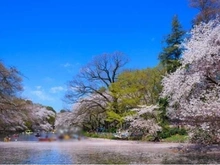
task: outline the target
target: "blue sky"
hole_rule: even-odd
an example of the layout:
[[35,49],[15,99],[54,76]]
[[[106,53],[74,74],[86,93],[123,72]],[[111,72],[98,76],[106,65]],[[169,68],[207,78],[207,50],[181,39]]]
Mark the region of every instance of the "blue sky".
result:
[[22,96],[36,103],[51,106],[57,111],[67,107],[62,101],[66,88],[66,83],[74,77],[78,72],[80,68],[91,60],[93,56],[116,51],[120,51],[128,55],[130,61],[127,67],[140,69],[154,66],[158,64],[157,57],[162,48],[161,42],[166,34],[170,33],[172,17],[177,14],[181,23],[186,30],[191,29],[191,21],[195,16],[197,11],[189,7],[188,0],[95,0],[18,0],[0,1],[0,19],[1,23],[0,30],[0,59],[8,66],[15,66],[24,75],[23,80],[24,91]]

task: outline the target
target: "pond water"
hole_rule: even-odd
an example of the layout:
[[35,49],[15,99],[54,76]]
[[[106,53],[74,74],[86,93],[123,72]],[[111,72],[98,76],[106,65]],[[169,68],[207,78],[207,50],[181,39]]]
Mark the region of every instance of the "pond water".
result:
[[[34,136],[37,134],[35,133],[28,134],[22,133],[14,133],[19,136],[17,137],[15,137],[14,134],[0,134],[0,141],[4,141],[4,139],[6,136],[10,137],[10,140],[13,141],[38,141],[38,137]],[[40,133],[41,137],[47,137],[45,136],[51,137],[55,137],[58,135],[51,133],[42,132]]]
[[[75,139],[67,141],[43,142],[39,142],[33,139],[30,141],[22,141],[0,142],[0,164],[68,164],[131,164],[168,163],[174,163],[178,164],[183,163],[187,164],[190,163],[196,164],[194,163],[220,163],[220,156],[219,152],[214,152],[210,154],[196,153],[184,153],[177,152],[177,148],[183,144],[168,143],[151,143],[132,141],[119,141],[115,140],[95,139],[83,139],[79,141]],[[218,151],[219,147],[215,149]]]

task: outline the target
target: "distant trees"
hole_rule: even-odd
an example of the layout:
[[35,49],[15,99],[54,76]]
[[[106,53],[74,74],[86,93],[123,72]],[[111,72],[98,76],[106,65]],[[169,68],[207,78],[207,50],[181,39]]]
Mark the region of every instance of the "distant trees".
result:
[[193,20],[193,24],[196,25],[197,25],[202,22],[207,23],[211,20],[215,19],[219,14],[220,16],[220,1],[218,0],[190,0],[190,6],[199,10],[199,12],[195,19]]
[[55,123],[56,112],[52,110],[53,108],[48,106],[46,107],[42,105],[38,104],[26,104],[24,108],[22,110],[24,114],[23,122],[25,123],[25,127],[27,127],[22,129],[30,129],[34,131],[39,130],[49,131],[52,130]]
[[38,104],[34,104],[31,100],[25,100],[19,97],[19,92],[21,92],[23,88],[22,85],[22,80],[21,75],[17,69],[13,67],[6,67],[0,60],[0,131],[23,131],[26,129],[39,129],[48,131],[52,129],[55,121],[55,112],[52,107],[47,106],[47,108],[43,106]]
[[142,104],[149,105],[156,104],[158,100],[160,92],[161,92],[162,88],[161,83],[162,77],[165,73],[165,71],[162,67],[158,67],[139,70],[128,70],[121,73],[118,77],[118,81],[112,84],[111,85],[110,91],[116,91],[115,93],[115,97],[117,97],[119,101],[119,109],[130,109],[135,107],[138,105],[144,105]]
[[[142,70],[122,70],[124,66],[128,61],[127,57],[121,53],[117,52],[112,54],[106,54],[96,57],[85,67],[83,67],[78,75],[74,80],[70,81],[68,86],[69,90],[66,95],[66,99],[74,104],[73,111],[68,118],[69,125],[79,125],[85,129],[83,130],[95,130],[101,127],[110,131],[119,128],[123,128],[126,124],[126,117],[135,113],[130,110],[137,107],[140,105],[151,105],[157,103],[162,87],[161,84],[162,77],[165,73],[165,69],[159,66],[154,68],[149,68]],[[60,118],[64,117],[66,115],[60,115],[59,120],[62,123]],[[56,122],[59,126],[59,122]]]
[[106,101],[110,101],[109,100],[105,95],[103,95],[104,90],[109,88],[110,84],[115,82],[117,79],[117,77],[121,70],[125,65],[128,61],[127,57],[121,53],[119,52],[115,52],[111,54],[103,54],[99,56],[94,57],[94,58],[91,62],[81,69],[79,74],[72,80],[68,83],[68,87],[69,89],[66,95],[66,99],[71,102],[77,102],[85,96],[87,96],[93,94],[97,94],[106,99]]
[[[80,103],[84,105],[83,109],[92,110],[94,115],[96,109],[98,113],[101,113],[100,110],[104,113],[108,110],[106,104],[112,102],[115,104],[112,107],[116,113],[118,109],[118,98],[113,96],[115,94],[110,95],[110,88],[111,84],[116,82],[118,76],[122,69],[127,63],[128,59],[123,53],[119,52],[115,52],[111,54],[103,54],[95,57],[91,62],[81,69],[80,73],[74,79],[69,82],[68,87],[68,91],[66,95],[67,100],[73,103]],[[115,93],[112,90],[111,93]]]
[[36,130],[43,130],[47,131],[52,130],[54,125],[56,113],[53,111],[49,110],[44,106],[30,102],[30,100],[26,100],[18,98],[15,98],[12,103],[20,106],[15,106],[15,108],[11,107],[9,108],[11,109],[6,108],[6,106],[4,110],[0,111],[0,131],[23,131],[27,129]]
[[181,25],[179,21],[177,16],[175,15],[173,18],[172,23],[172,27],[171,34],[167,35],[165,39],[166,47],[164,47],[162,52],[159,55],[159,59],[163,65],[164,65],[167,70],[168,73],[171,73],[175,71],[180,65],[179,59],[180,59],[183,49],[181,46],[181,44],[183,40],[183,36],[185,35],[185,31],[183,30]]

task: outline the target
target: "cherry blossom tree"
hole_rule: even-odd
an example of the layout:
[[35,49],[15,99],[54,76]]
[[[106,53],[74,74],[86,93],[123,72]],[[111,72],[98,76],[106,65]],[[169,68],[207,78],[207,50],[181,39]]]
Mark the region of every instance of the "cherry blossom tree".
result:
[[50,122],[50,119],[53,118],[55,119],[55,112],[47,109],[46,107],[39,104],[35,104],[31,103],[30,102],[23,99],[17,99],[12,102],[17,105],[19,101],[19,105],[23,105],[18,109],[4,109],[4,111],[1,111],[0,116],[0,131],[23,131],[27,129],[38,130],[40,130],[49,131],[53,129],[53,123]]
[[168,110],[168,114],[171,119],[176,119],[190,125],[200,129],[206,132],[212,140],[212,142],[220,142],[220,96],[220,24],[219,19],[215,19],[207,23],[208,24],[203,23],[194,27],[191,31],[191,36],[183,45],[185,49],[181,62],[182,66],[174,72],[164,77],[162,81],[163,88],[162,97],[167,97],[169,102]]
[[[94,130],[101,126],[105,125],[106,112],[105,108],[107,107],[107,103],[106,99],[98,94],[95,94],[95,93],[90,96],[84,98],[79,101],[73,105],[72,110],[71,112],[59,113],[56,118],[55,127],[58,128],[64,128],[79,127],[83,128],[86,130]],[[109,93],[106,91],[101,94],[110,100],[111,99]]]
[[195,18],[194,17],[193,24],[198,24],[202,22],[207,23],[211,20],[215,19],[220,13],[220,1],[218,0],[189,0],[190,4],[191,7],[195,8],[200,11],[199,12]]
[[50,118],[55,118],[56,115],[54,111],[48,110],[46,107],[39,104],[28,104],[30,105],[26,105],[25,110],[27,115],[26,116],[24,119],[24,121],[29,122],[31,126],[31,129],[35,130],[39,130],[50,131],[53,129],[53,123],[50,122]]
[[[115,52],[110,54],[104,54],[94,57],[90,63],[89,63],[81,69],[79,74],[71,80],[68,84],[68,90],[65,96],[67,102],[72,103],[81,104],[80,108],[82,113],[87,114],[87,122],[92,122],[91,126],[95,125],[94,120],[98,120],[97,126],[104,123],[104,121],[101,122],[100,116],[103,116],[108,111],[110,106],[106,105],[112,103],[111,110],[117,113],[119,99],[114,95],[116,91],[110,91],[111,84],[117,82],[118,76],[122,71],[123,67],[127,64],[128,60],[127,56],[120,52]],[[108,121],[109,126],[114,121]]]
[[142,105],[138,107],[131,110],[131,111],[135,112],[135,114],[130,116],[125,117],[125,119],[129,124],[129,132],[132,134],[141,134],[142,136],[147,137],[151,136],[152,139],[150,140],[154,140],[157,136],[158,131],[162,130],[160,129],[162,128],[158,125],[157,116],[158,116],[157,111],[158,107],[157,105],[153,105],[149,106]]

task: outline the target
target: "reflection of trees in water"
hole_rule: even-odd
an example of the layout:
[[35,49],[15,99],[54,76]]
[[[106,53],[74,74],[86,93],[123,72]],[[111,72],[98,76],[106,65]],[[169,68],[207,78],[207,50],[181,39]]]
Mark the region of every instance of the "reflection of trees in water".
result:
[[0,163],[5,164],[12,164],[10,163],[22,164],[24,159],[25,160],[28,159],[29,155],[31,154],[30,150],[21,150],[18,148],[0,148],[0,155],[1,161]]
[[220,146],[207,146],[203,147],[196,145],[192,145],[187,148],[179,147],[174,147],[169,149],[153,147],[142,147],[144,143],[140,145],[108,145],[104,146],[91,143],[88,144],[81,141],[74,141],[70,143],[62,142],[47,142],[38,143],[34,142],[18,142],[0,143],[0,160],[2,164],[13,163],[20,164],[24,163],[33,164],[61,164],[65,163],[70,164],[133,164],[167,164],[171,163],[180,164],[193,164],[202,163],[206,164],[211,163],[220,163]]
[[172,163],[179,164],[216,164],[220,163],[220,146],[218,145],[190,145],[190,146],[183,148],[185,147],[179,147],[173,148],[173,151],[177,153],[176,154],[175,156],[165,156],[161,163],[166,164],[174,164]]
[[121,153],[107,152],[89,152],[91,153],[81,154],[75,154],[77,155],[73,158],[77,159],[74,161],[77,163],[102,164],[118,164],[143,163],[150,163],[150,159],[152,159],[148,156],[143,157],[142,154],[137,154],[133,153],[133,155],[129,155],[125,153],[126,154]]
[[175,157],[165,157],[161,163],[164,164],[216,164],[220,163],[220,153],[213,153],[201,154],[197,153],[195,154],[181,154]]

